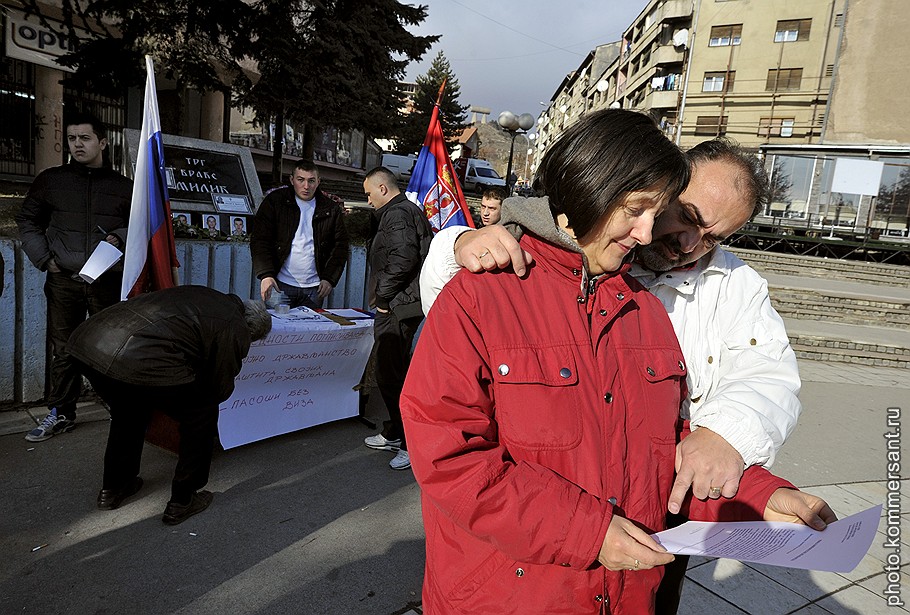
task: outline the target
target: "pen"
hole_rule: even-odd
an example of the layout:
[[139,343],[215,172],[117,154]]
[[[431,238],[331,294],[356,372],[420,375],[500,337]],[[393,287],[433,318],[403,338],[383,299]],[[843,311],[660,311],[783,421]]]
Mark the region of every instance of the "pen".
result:
[[99,225],[97,225],[96,228],[106,236],[110,234],[111,233],[109,233]]

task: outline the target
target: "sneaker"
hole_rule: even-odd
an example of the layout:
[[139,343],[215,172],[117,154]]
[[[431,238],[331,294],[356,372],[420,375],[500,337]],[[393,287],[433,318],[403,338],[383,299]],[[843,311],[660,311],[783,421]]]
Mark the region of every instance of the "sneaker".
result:
[[389,466],[394,470],[403,470],[411,467],[408,450],[399,450],[396,456],[390,461]]
[[179,504],[172,501],[167,504],[162,520],[166,525],[176,525],[183,522],[190,517],[203,511],[208,508],[213,499],[213,494],[207,490],[202,490],[193,494],[191,501],[187,504]]
[[75,428],[75,420],[68,419],[65,415],[58,415],[57,409],[53,408],[35,429],[31,430],[25,437],[26,440],[32,442],[40,442],[48,439],[59,433],[65,433]]
[[377,450],[398,451],[401,444],[401,439],[387,440],[381,433],[365,438],[364,442],[367,447]]

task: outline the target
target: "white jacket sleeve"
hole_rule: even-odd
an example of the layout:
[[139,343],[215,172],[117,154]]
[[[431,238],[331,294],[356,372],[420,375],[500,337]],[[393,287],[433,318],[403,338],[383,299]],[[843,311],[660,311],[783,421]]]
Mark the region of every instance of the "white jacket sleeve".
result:
[[716,312],[722,341],[717,364],[716,386],[702,404],[694,404],[690,407],[692,428],[705,427],[719,434],[740,452],[746,465],[771,466],[779,449],[795,426],[801,410],[798,396],[801,384],[795,354],[790,345],[783,321],[771,304],[766,281],[753,270],[739,261],[732,269],[720,294]]
[[455,262],[454,246],[457,238],[466,231],[473,230],[466,226],[452,226],[440,230],[432,240],[429,251],[421,270],[419,283],[422,308],[426,316],[439,293],[442,289],[462,268]]

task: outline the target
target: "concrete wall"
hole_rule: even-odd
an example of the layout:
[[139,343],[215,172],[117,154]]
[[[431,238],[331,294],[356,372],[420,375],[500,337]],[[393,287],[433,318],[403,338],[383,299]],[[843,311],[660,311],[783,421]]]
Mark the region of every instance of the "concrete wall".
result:
[[846,16],[846,26],[841,46],[827,127],[824,135],[825,143],[865,143],[898,144],[910,143],[910,125],[906,120],[906,96],[902,83],[910,50],[907,41],[907,34],[910,29],[910,11],[906,0],[849,0]]
[[[0,403],[37,401],[44,397],[46,350],[46,303],[43,291],[45,274],[37,270],[21,251],[18,240],[0,239],[0,253],[4,262],[3,288],[0,297]],[[203,285],[247,299],[258,295],[259,282],[252,279],[252,267],[248,243],[239,243],[177,240],[177,255],[180,263],[179,280],[181,285],[192,284]],[[352,246],[351,255],[342,278],[327,302],[327,307],[367,307],[366,285],[367,275],[366,252],[363,246]]]

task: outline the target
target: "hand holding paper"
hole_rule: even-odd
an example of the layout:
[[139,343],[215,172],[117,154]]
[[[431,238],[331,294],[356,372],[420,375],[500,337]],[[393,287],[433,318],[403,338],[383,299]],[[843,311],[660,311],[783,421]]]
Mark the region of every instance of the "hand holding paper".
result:
[[782,488],[774,491],[767,504],[763,516],[763,520],[806,524],[816,530],[824,530],[828,524],[837,521],[837,517],[824,500],[816,496],[797,490]]

